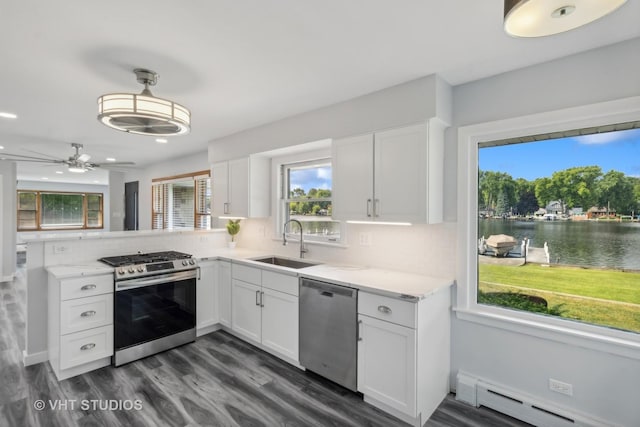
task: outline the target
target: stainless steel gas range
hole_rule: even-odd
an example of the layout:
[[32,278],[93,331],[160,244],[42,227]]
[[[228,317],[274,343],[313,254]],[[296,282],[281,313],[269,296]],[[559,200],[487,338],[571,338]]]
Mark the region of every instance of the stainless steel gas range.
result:
[[196,261],[191,255],[173,251],[161,252],[110,257],[103,258],[99,260],[115,268],[114,331],[114,349],[113,364],[117,366],[196,340],[196,284],[199,268]]

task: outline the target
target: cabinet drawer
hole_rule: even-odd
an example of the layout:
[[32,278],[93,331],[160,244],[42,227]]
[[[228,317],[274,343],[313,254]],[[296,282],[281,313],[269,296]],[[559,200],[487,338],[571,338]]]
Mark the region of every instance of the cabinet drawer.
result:
[[271,289],[289,294],[295,296],[299,296],[299,281],[297,276],[291,276],[266,270],[262,270],[262,286]]
[[113,293],[91,297],[74,299],[61,302],[60,321],[60,333],[63,335],[88,329],[108,325],[113,323]]
[[261,270],[257,268],[236,264],[232,264],[232,278],[260,286],[261,284]]
[[416,304],[412,302],[404,301],[397,299],[363,292],[359,292],[358,299],[358,312],[369,316],[375,318],[387,321],[412,328],[416,328]]
[[60,358],[60,369],[66,369],[84,364],[96,360],[113,355],[113,326],[109,325],[84,331],[66,335],[61,337]]
[[98,276],[93,276],[64,279],[60,281],[61,289],[60,294],[61,300],[65,300],[90,296],[98,295],[114,291],[114,280],[113,275],[100,275]]

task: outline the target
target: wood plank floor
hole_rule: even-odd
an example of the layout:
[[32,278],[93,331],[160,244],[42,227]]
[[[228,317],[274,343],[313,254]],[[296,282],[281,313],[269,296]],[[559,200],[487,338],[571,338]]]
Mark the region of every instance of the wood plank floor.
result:
[[[406,426],[406,424],[363,402],[362,397],[315,375],[297,369],[222,331],[216,332],[200,338],[195,342],[118,368],[108,367],[63,381],[57,382],[48,362],[24,368],[21,353],[24,346],[24,312],[26,299],[24,269],[20,269],[16,281],[0,283],[0,426],[22,427],[29,426],[278,426]],[[476,409],[460,403],[449,395],[425,425],[432,427],[463,426],[525,426],[525,424],[484,408]],[[45,401],[45,410],[36,410],[33,406],[37,400]],[[66,403],[66,407],[51,408],[54,402]]]

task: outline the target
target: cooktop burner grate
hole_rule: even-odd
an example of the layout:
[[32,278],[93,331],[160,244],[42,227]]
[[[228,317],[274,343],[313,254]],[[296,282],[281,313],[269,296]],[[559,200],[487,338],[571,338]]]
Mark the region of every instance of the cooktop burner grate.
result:
[[98,260],[111,266],[116,267],[139,264],[144,264],[158,262],[162,262],[192,258],[192,255],[175,251],[166,251],[162,252],[134,254],[121,256],[105,257]]

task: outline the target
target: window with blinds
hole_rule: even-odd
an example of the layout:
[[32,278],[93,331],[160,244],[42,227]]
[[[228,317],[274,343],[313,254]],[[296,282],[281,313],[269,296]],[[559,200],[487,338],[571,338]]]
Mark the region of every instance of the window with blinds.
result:
[[208,170],[199,172],[172,177],[154,179],[152,186],[152,229],[211,229],[211,184]]

